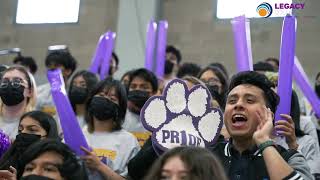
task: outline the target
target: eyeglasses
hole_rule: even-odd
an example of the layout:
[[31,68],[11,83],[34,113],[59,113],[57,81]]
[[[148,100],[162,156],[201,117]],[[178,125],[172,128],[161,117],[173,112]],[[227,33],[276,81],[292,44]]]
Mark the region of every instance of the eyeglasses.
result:
[[221,84],[221,81],[219,79],[213,78],[208,79],[210,80],[204,81],[204,82],[209,85],[213,86],[216,85]]
[[10,81],[9,79],[5,78],[1,80],[0,83],[0,88],[7,88],[10,83],[11,83],[11,85],[15,88],[20,88],[18,87],[23,86],[24,80],[20,78],[14,78]]

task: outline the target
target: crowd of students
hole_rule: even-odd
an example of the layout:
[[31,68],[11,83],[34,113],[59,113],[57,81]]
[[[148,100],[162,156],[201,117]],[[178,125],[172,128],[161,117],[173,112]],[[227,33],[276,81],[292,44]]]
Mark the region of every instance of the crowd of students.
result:
[[[0,129],[13,141],[10,147],[0,158],[0,179],[14,180],[19,179],[129,179],[139,180],[190,179],[194,180],[219,179],[245,180],[262,179],[319,179],[320,169],[319,131],[320,125],[317,117],[301,97],[293,89],[291,104],[291,114],[281,114],[281,120],[274,122],[274,115],[280,99],[277,93],[277,72],[279,68],[279,61],[273,57],[254,64],[254,71],[235,73],[231,78],[222,63],[214,62],[205,67],[192,63],[183,63],[180,51],[175,46],[168,46],[166,50],[165,73],[164,78],[159,78],[152,72],[144,68],[133,69],[127,72],[117,81],[113,76],[119,68],[119,58],[113,53],[107,78],[99,80],[97,76],[87,70],[77,70],[77,61],[69,51],[50,51],[45,60],[47,70],[60,68],[71,104],[84,135],[91,149],[80,147],[85,155],[78,157],[64,142],[59,118],[51,94],[49,83],[37,87],[34,79],[37,69],[35,61],[30,57],[15,57],[13,66],[2,65],[0,87]],[[206,148],[192,147],[176,147],[159,156],[154,150],[149,131],[145,129],[140,120],[140,112],[143,106],[151,96],[160,95],[168,82],[177,77],[185,81],[189,89],[199,84],[207,87],[212,97],[211,105],[222,110],[224,117],[224,124],[217,142],[212,146]],[[320,73],[316,76],[315,91],[320,98]],[[277,129],[277,136],[273,131]]]

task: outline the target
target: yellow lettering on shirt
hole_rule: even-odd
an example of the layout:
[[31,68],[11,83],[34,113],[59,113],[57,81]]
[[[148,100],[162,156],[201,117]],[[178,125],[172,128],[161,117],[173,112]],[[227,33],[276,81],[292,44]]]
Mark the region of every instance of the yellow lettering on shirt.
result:
[[116,156],[117,156],[117,152],[115,151],[103,149],[93,149],[93,152],[99,157],[104,157],[108,158],[112,160],[115,160]]
[[53,116],[56,114],[56,108],[53,106],[43,106],[41,110],[42,111],[49,114]]
[[151,135],[151,133],[149,132],[131,132],[137,139],[139,143],[140,146],[142,147],[146,141]]

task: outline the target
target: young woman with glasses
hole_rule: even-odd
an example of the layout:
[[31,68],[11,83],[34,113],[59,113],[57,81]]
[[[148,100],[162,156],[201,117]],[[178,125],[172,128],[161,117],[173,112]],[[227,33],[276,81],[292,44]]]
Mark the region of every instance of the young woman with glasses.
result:
[[24,67],[20,66],[14,66],[10,67],[3,72],[2,77],[0,81],[0,129],[4,131],[12,140],[15,139],[16,135],[18,134],[18,130],[19,120],[22,115],[27,112],[34,110],[36,101],[36,87],[35,82],[33,77]]

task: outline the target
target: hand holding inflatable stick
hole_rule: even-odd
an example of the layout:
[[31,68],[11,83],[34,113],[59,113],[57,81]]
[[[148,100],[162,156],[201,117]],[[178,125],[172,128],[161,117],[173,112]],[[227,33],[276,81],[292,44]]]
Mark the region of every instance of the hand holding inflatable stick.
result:
[[281,114],[290,114],[291,103],[292,87],[292,73],[294,61],[295,52],[296,36],[296,17],[287,15],[284,19],[283,23],[281,39],[280,60],[279,74],[278,85],[278,92],[277,92],[280,97],[280,102],[277,108],[277,110],[275,116],[275,121],[281,120],[282,119],[280,115]]
[[79,148],[82,146],[88,149],[89,149],[89,147],[83,134],[74,112],[67,96],[66,97],[66,92],[63,78],[60,69],[56,69],[54,70],[50,70],[47,72],[47,76],[51,86],[51,91],[54,103],[55,103],[64,135],[64,139],[66,144],[68,144],[71,149],[79,156],[84,155],[84,152]]

